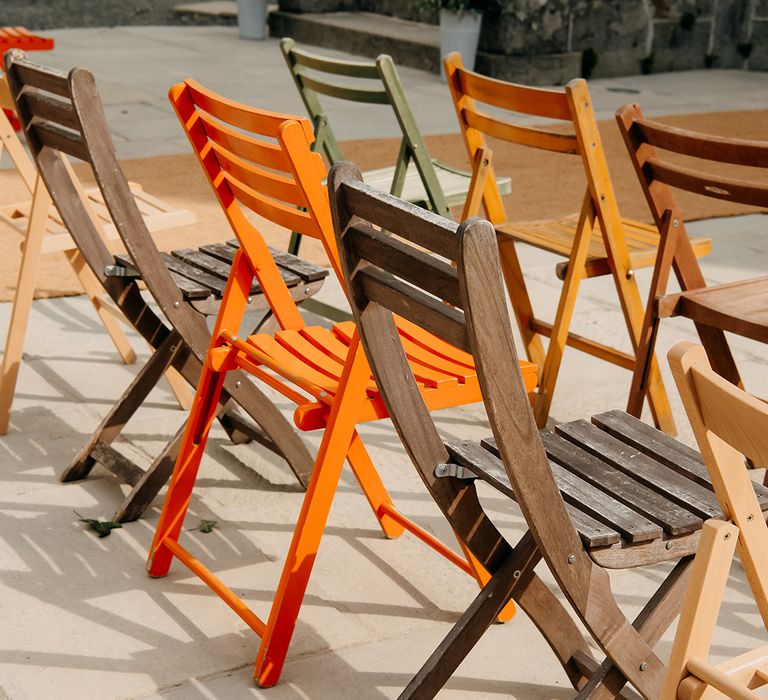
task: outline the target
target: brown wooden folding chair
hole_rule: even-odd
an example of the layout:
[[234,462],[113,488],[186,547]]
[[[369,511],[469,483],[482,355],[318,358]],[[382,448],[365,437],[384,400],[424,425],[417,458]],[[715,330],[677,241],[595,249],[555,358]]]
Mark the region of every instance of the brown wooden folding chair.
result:
[[[768,208],[768,182],[755,180],[754,170],[741,169],[737,174],[712,174],[711,169],[720,166],[745,166],[768,170],[768,142],[729,138],[699,133],[668,126],[645,118],[638,104],[628,104],[618,110],[617,121],[651,211],[661,233],[659,253],[655,264],[627,409],[632,414],[639,415],[649,383],[648,375],[661,319],[673,316],[684,316],[692,320],[712,366],[718,373],[734,384],[741,385],[741,380],[724,332],[727,331],[768,344],[768,275],[708,287],[696,258],[695,244],[687,233],[683,216],[674,199],[673,188],[716,199]],[[669,276],[673,269],[682,292],[666,295]],[[689,156],[697,160],[684,164],[670,159],[669,153]]]
[[[84,261],[51,201],[47,191],[5,112],[0,111],[0,156],[5,150],[29,193],[31,200],[0,205],[0,219],[23,238],[23,253],[14,294],[11,318],[6,336],[0,378],[0,435],[6,434],[35,287],[40,256],[47,253],[63,252],[94,307],[122,360],[127,364],[134,363],[136,355],[120,325],[121,315],[108,299],[107,295]],[[148,194],[136,183],[128,183],[148,228],[152,233],[193,223],[197,217],[190,210],[175,208]],[[106,245],[118,236],[98,188],[84,189],[70,169],[70,175],[89,209]],[[168,374],[168,380],[182,408],[188,408],[191,396],[184,382],[171,367]],[[0,76],[0,108],[15,112],[15,106],[5,77]]]
[[[431,698],[437,693],[511,596],[545,637],[581,698],[637,697],[623,686],[629,681],[645,698],[658,699],[666,669],[652,648],[678,613],[687,571],[697,547],[704,519],[723,515],[700,455],[667,435],[618,410],[558,426],[554,433],[539,433],[520,372],[502,282],[496,233],[491,223],[474,218],[460,225],[425,223],[405,203],[366,187],[353,164],[338,164],[330,173],[331,202],[342,265],[360,337],[387,409],[409,455],[428,490],[467,549],[493,576],[404,692],[402,698]],[[481,442],[442,442],[405,359],[392,314],[401,316],[472,354],[494,437]],[[607,570],[651,565],[666,561],[677,563],[632,623],[622,613],[613,594]],[[518,504],[529,529],[513,547],[501,534],[479,502],[474,481],[480,479]],[[543,558],[568,602],[561,603],[533,570]],[[566,607],[571,607],[606,657],[599,663]],[[761,509],[768,510],[768,489],[755,485]]]
[[[232,248],[228,264],[226,251],[216,250],[219,267],[224,266],[223,278],[186,264],[176,256],[159,253],[117,159],[92,73],[78,67],[66,75],[28,61],[22,51],[12,50],[6,54],[6,72],[17,110],[41,178],[86,264],[125,318],[155,351],[62,476],[64,482],[86,477],[96,461],[133,487],[113,519],[124,520],[137,519],[170,476],[183,426],[146,471],[137,466],[111,445],[169,366],[175,368],[192,387],[197,385],[210,336],[205,316],[216,312],[236,249]],[[284,457],[302,485],[308,482],[312,461],[306,446],[276,405],[240,372],[229,374],[214,413],[234,441],[257,440]],[[68,155],[89,164],[114,225],[127,251],[127,265],[119,265],[101,237],[98,227],[65,159]],[[323,280],[301,283],[295,274],[289,294],[301,299],[316,292]],[[143,299],[139,284],[139,276],[167,322]],[[257,308],[268,306],[260,289],[254,287],[248,301]],[[201,253],[201,266],[211,265]],[[236,410],[238,406],[245,410],[248,419]]]
[[[494,80],[465,69],[458,53],[445,58],[445,70],[464,140],[476,173],[463,218],[476,214],[482,202],[487,216],[496,228],[505,277],[528,358],[539,365],[541,374],[534,405],[538,426],[545,426],[566,345],[630,370],[635,366],[644,308],[634,275],[636,268],[653,265],[659,241],[657,227],[621,217],[612,185],[586,81],[573,79],[563,90],[541,89]],[[581,212],[558,219],[527,222],[509,220],[496,184],[487,136],[520,145],[563,154],[576,154],[581,158],[586,178],[586,189]],[[628,353],[569,332],[581,280],[604,275],[612,275],[633,351]],[[555,319],[551,324],[535,317],[516,247],[521,242],[567,258],[555,268],[563,284]],[[649,403],[656,426],[674,434],[674,422],[656,361],[652,358],[649,376]],[[572,124],[572,134],[516,124],[509,114],[520,113]],[[693,241],[696,255],[705,255],[711,246],[708,240]],[[479,108],[478,103],[505,110],[504,116]],[[546,353],[541,338],[550,338]]]
[[660,700],[725,697],[741,700],[756,700],[765,696],[755,691],[768,683],[768,645],[753,649],[718,664],[709,662],[708,658],[734,555],[736,551],[766,629],[768,631],[768,530],[743,461],[745,457],[755,463],[768,464],[768,408],[765,403],[733,385],[713,371],[703,348],[684,341],[672,348],[668,357],[684,406],[719,500],[730,521],[714,520],[705,524],[670,658],[667,677]]

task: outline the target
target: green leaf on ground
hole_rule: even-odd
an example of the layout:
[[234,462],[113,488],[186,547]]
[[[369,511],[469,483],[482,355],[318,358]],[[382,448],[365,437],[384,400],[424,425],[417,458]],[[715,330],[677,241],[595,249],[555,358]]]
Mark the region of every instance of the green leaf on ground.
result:
[[86,518],[84,517],[76,511],[74,511],[80,521],[84,523],[92,530],[98,534],[99,538],[108,537],[113,529],[122,528],[122,524],[111,521],[103,521],[91,518]]
[[206,534],[211,533],[217,524],[217,520],[208,520],[202,519],[198,528],[201,533]]

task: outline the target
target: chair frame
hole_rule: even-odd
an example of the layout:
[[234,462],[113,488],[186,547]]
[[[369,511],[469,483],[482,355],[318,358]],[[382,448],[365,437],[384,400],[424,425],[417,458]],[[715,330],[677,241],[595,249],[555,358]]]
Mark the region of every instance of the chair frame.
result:
[[[303,367],[293,355],[278,349],[293,341],[291,333],[309,331],[294,304],[287,302],[282,279],[274,276],[274,263],[258,230],[243,214],[246,208],[286,228],[321,240],[337,276],[341,274],[333,235],[328,196],[323,184],[326,174],[320,153],[310,150],[314,138],[309,120],[267,112],[236,103],[210,92],[190,79],[170,89],[171,101],[240,244],[213,333],[210,348],[147,563],[150,576],[166,576],[174,557],[196,574],[250,626],[261,639],[253,674],[257,684],[266,688],[278,682],[344,462],[348,461],[384,534],[392,539],[407,530],[482,584],[489,576],[466,549],[461,557],[396,510],[357,431],[357,424],[388,417],[379,399],[356,331],[352,331],[345,351],[337,350],[336,365],[312,348]],[[178,542],[222,383],[234,368],[243,368],[296,404],[295,421],[302,430],[323,429],[323,436],[268,619],[263,621]],[[281,331],[242,338],[238,336],[247,291],[255,276],[269,299]],[[466,371],[472,381],[422,388],[431,410],[478,401],[479,395],[473,367]],[[422,349],[435,347],[442,358],[467,357],[447,343],[416,329],[413,338]],[[528,366],[525,373],[532,388],[535,383],[535,368]],[[506,619],[514,610],[514,606],[502,606],[498,616]],[[444,220],[412,205],[419,215]],[[264,138],[277,140],[277,146],[263,143]]]
[[[659,149],[692,156],[709,162],[768,168],[768,143],[714,136],[672,127],[645,118],[638,104],[627,104],[617,111],[616,118],[651,212],[660,230],[661,240],[652,279],[627,408],[628,413],[638,416],[647,390],[649,357],[653,355],[661,318],[677,315],[688,315],[692,320],[712,366],[716,372],[735,385],[741,385],[741,379],[724,332],[726,330],[753,338],[749,324],[732,323],[726,326],[714,313],[709,316],[693,315],[686,307],[685,293],[697,290],[726,290],[731,284],[708,287],[693,250],[683,216],[674,199],[672,188],[678,188],[704,196],[768,208],[768,185],[733,178],[710,175],[671,163],[660,156]],[[671,270],[675,274],[681,290],[680,294],[666,294]]]
[[[646,699],[659,697],[666,669],[652,649],[679,610],[698,537],[688,537],[634,562],[614,560],[611,569],[670,560],[678,562],[632,623],[619,609],[599,550],[589,551],[583,546],[553,475],[520,374],[514,368],[516,351],[506,305],[495,230],[490,223],[474,218],[460,225],[420,225],[407,216],[406,205],[367,188],[353,164],[337,164],[329,175],[332,208],[342,263],[359,334],[391,418],[418,473],[455,532],[492,577],[400,697],[426,699],[435,696],[511,596],[544,635],[581,698],[638,697],[624,685],[629,681]],[[530,530],[513,546],[499,533],[479,503],[473,480],[478,472],[462,473],[438,434],[418,392],[398,343],[392,314],[398,314],[473,354],[486,408],[509,484]],[[569,604],[606,656],[602,663],[596,662],[582,633],[561,602],[533,571],[539,560],[544,559]],[[371,234],[371,224],[414,243],[408,261],[401,245],[397,256],[382,243],[378,251],[364,250],[359,242]]]
[[[464,203],[465,195],[445,196],[437,170],[465,175],[470,186],[470,173],[466,173],[432,159],[407,99],[394,62],[389,55],[382,54],[373,62],[346,61],[315,54],[296,47],[293,39],[283,38],[280,43],[281,51],[312,122],[316,140],[312,148],[324,154],[330,165],[343,161],[344,157],[320,98],[321,95],[356,103],[386,105],[391,108],[402,133],[402,138],[389,192],[397,196],[402,196],[409,164],[414,163],[428,200],[413,202],[451,219],[450,207]],[[301,240],[296,235],[291,238],[289,250],[295,254]],[[364,81],[379,81],[381,88],[372,88]],[[338,83],[334,78],[354,79],[345,83]],[[356,80],[363,81],[364,87],[355,85]],[[306,75],[307,70],[315,71],[312,75]],[[501,183],[508,188],[508,179]]]
[[[534,408],[538,425],[544,427],[548,417],[565,348],[569,346],[630,370],[635,367],[644,314],[643,302],[634,276],[634,267],[652,264],[655,254],[631,255],[624,233],[625,226],[640,230],[652,241],[657,235],[653,228],[621,218],[586,82],[580,79],[569,82],[562,91],[534,88],[487,78],[464,68],[460,55],[455,52],[444,59],[445,71],[461,130],[474,171],[473,185],[464,216],[475,216],[482,203],[488,219],[497,227],[504,274],[528,359],[541,367],[540,385],[534,399]],[[569,260],[557,266],[557,274],[563,284],[554,321],[550,324],[536,317],[516,249],[518,222],[510,222],[496,184],[493,167],[488,161],[486,134],[517,144],[564,154],[576,154],[581,158],[587,182],[586,192],[573,235],[570,251],[557,251]],[[612,275],[632,347],[632,353],[627,353],[570,332],[570,327],[581,282],[591,276]],[[656,360],[652,356],[648,379],[648,398],[655,425],[674,435],[674,421]],[[509,110],[571,123],[574,134],[562,134],[516,124],[478,109],[477,101]],[[590,249],[598,228],[606,256],[594,258]],[[549,345],[545,353],[541,338],[549,338]],[[538,247],[554,252],[544,241]]]
[[[5,54],[6,75],[39,173],[79,251],[97,280],[124,316],[154,351],[61,478],[65,482],[85,478],[97,461],[133,486],[113,519],[121,521],[137,519],[170,476],[183,429],[172,438],[145,472],[110,446],[166,370],[173,366],[191,386],[197,386],[210,336],[204,315],[187,303],[160,256],[138,208],[117,157],[92,73],[78,67],[65,74],[29,62],[22,51],[12,50]],[[305,444],[271,400],[240,372],[228,376],[215,412],[231,439],[238,442],[257,440],[285,459],[301,483],[308,483],[312,461]],[[170,325],[166,324],[143,299],[137,279],[106,274],[114,261],[66,163],[66,156],[76,157],[89,164],[120,238],[147,288]],[[236,412],[239,405],[252,420],[245,419]]]
[[733,558],[737,551],[764,625],[768,631],[768,527],[762,517],[754,517],[761,511],[744,464],[744,456],[756,463],[768,464],[768,411],[765,404],[732,384],[713,371],[704,348],[689,342],[681,342],[671,349],[668,355],[670,366],[695,436],[724,512],[728,514],[730,521],[708,521],[705,526],[673,646],[661,700],[709,696],[713,690],[739,700],[756,700],[761,696],[753,690],[768,683],[768,644],[717,665],[707,661]]

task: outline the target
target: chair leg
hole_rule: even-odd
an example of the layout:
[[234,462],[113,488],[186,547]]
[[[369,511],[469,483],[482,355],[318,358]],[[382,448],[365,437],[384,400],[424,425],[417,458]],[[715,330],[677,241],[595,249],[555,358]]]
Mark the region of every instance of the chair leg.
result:
[[107,305],[103,296],[104,291],[91,269],[87,266],[79,250],[72,249],[65,252],[67,258],[97,314],[102,324],[110,337],[124,364],[130,365],[136,361],[136,354],[129,341],[114,312]]
[[370,457],[359,435],[355,429],[348,451],[347,458],[351,468],[367,499],[386,537],[393,539],[399,537],[404,531],[404,527],[390,518],[386,513],[387,508],[381,507],[385,504],[393,508],[393,502],[372,462]]
[[87,477],[95,462],[91,455],[95,445],[99,442],[110,444],[116,439],[128,421],[135,413],[180,352],[185,349],[177,333],[171,331],[149,358],[121,397],[110,410],[86,444],[59,479],[64,482],[76,481]]
[[503,272],[513,308],[524,343],[528,360],[542,367],[545,360],[545,354],[540,334],[532,330],[534,316],[530,299],[515,246],[514,240],[499,240],[499,251]]
[[534,568],[541,556],[529,531],[463,614],[460,619],[399,696],[399,700],[430,700],[439,692],[465,657],[471,651],[488,628],[499,615],[516,590],[525,587],[531,580]]
[[254,667],[254,678],[260,687],[271,687],[278,681],[303,599],[344,463],[349,456],[352,443],[360,440],[356,433],[356,416],[360,403],[365,397],[365,386],[371,373],[357,336],[349,350],[351,360],[347,362],[339,386],[339,392],[331,410],[295,529]]
[[15,290],[12,310],[5,345],[0,380],[0,436],[7,433],[12,403],[23,351],[23,346],[33,299],[39,260],[51,199],[39,175],[35,182],[35,187]]
[[214,371],[204,364],[191,414],[184,435],[169,487],[150,551],[147,564],[147,570],[150,576],[159,577],[167,575],[174,554],[163,544],[167,538],[177,542],[179,536],[212,423],[215,416],[226,373]]

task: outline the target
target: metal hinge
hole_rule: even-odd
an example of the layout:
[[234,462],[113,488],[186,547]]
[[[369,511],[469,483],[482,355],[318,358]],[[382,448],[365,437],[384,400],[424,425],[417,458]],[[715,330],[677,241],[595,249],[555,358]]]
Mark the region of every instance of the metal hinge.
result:
[[462,466],[454,463],[446,463],[444,464],[440,464],[435,467],[434,474],[437,478],[451,477],[464,480],[468,480],[477,478],[477,476],[469,470]]
[[133,268],[120,265],[106,265],[104,271],[105,277],[132,277],[130,278],[140,277],[138,271]]

